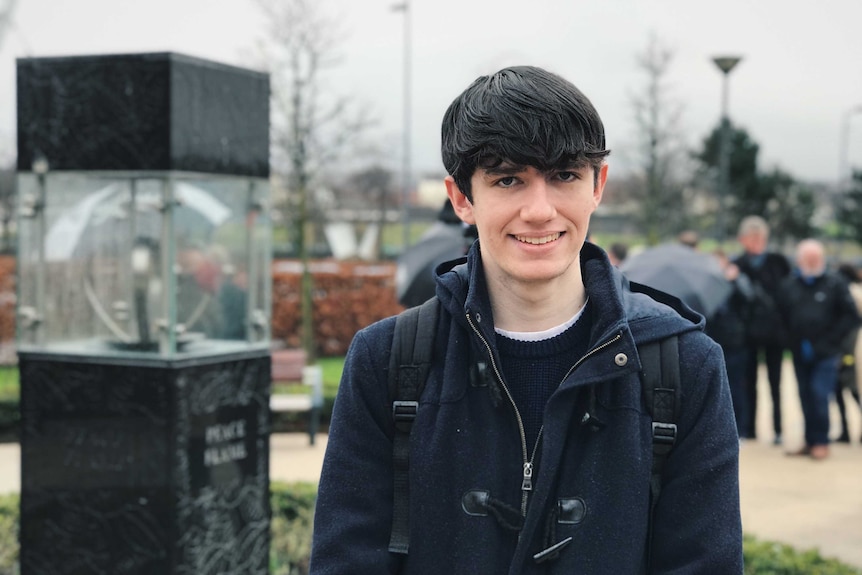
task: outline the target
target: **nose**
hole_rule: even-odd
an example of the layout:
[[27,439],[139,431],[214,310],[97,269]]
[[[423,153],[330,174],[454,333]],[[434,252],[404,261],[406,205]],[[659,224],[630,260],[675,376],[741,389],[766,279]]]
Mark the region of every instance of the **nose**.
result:
[[525,221],[536,221],[538,222],[550,220],[556,215],[556,209],[551,196],[552,191],[544,178],[534,178],[528,187],[527,192],[524,196],[524,202],[521,208],[521,218]]

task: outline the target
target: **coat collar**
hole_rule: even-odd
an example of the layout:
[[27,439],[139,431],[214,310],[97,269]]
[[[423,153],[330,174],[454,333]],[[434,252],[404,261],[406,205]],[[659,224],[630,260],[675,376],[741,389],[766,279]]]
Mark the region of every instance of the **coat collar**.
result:
[[[593,328],[590,339],[590,348],[619,334],[632,339],[632,344],[653,341],[692,330],[703,330],[705,323],[704,318],[675,297],[663,292],[630,281],[617,269],[611,265],[605,252],[594,244],[586,242],[581,252],[581,263],[586,292],[589,297]],[[493,317],[481,257],[481,247],[476,240],[466,257],[441,264],[437,269],[437,294],[446,310],[466,329],[468,315],[474,320],[473,324],[490,343],[495,340]]]

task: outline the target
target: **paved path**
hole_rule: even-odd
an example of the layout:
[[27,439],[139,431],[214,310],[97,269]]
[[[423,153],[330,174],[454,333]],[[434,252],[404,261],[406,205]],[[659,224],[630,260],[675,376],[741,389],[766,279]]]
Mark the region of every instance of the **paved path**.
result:
[[[862,443],[862,416],[858,405],[845,393],[852,444],[832,444],[830,458],[822,461],[786,456],[784,452],[802,446],[804,429],[792,363],[787,360],[783,363],[781,400],[783,417],[784,447],[772,446],[772,404],[766,380],[765,368],[761,366],[758,395],[757,432],[758,440],[744,442],[740,455],[740,495],[744,531],[764,539],[788,543],[801,550],[817,547],[824,556],[838,558],[849,564],[862,568]],[[840,420],[836,405],[832,402],[832,437],[840,432]]]
[[[758,416],[758,440],[745,442],[741,447],[740,468],[741,501],[744,531],[763,539],[787,543],[801,550],[816,548],[823,554],[862,568],[862,444],[858,441],[862,433],[862,418],[855,404],[850,406],[851,428],[854,444],[833,444],[831,458],[820,463],[806,458],[787,457],[784,451],[802,444],[802,423],[791,365],[785,362],[782,404],[785,420],[785,445],[779,448],[771,444],[771,404],[765,379],[761,383]],[[317,481],[327,437],[319,433],[315,447],[309,446],[307,434],[274,434],[271,439],[271,477],[276,480],[293,481]],[[17,444],[0,444],[0,493],[20,490],[20,452]],[[837,421],[837,410],[833,415]]]

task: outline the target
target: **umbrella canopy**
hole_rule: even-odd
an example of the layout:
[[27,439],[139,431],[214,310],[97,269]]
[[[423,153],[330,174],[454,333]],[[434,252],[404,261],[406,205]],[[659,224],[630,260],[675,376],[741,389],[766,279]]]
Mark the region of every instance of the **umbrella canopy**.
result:
[[434,223],[418,242],[406,250],[398,259],[396,273],[396,292],[399,303],[407,307],[412,307],[420,304],[435,295],[435,286],[434,269],[441,263],[464,255],[472,239],[465,236],[465,229],[460,223],[450,224],[438,221]]
[[721,306],[731,293],[732,285],[725,278],[718,260],[713,256],[679,244],[665,244],[650,248],[626,259],[619,268],[628,279],[666,292],[679,298],[693,309],[709,318]]

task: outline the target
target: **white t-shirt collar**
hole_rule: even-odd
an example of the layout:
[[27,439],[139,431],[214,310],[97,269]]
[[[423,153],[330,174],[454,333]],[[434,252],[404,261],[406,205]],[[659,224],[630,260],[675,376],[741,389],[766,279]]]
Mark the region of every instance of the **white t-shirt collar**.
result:
[[535,342],[553,338],[563,333],[576,323],[583,314],[589,300],[587,299],[584,304],[575,314],[572,318],[562,324],[542,331],[530,332],[510,331],[498,328],[495,328],[495,332],[499,335],[516,341]]

